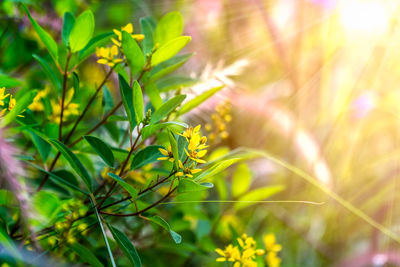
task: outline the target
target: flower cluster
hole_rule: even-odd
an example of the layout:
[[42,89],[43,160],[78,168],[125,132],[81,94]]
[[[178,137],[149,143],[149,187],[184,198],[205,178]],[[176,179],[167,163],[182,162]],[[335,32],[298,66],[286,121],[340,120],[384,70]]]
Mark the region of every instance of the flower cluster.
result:
[[253,238],[243,234],[241,237],[237,238],[237,243],[238,241],[239,246],[234,246],[231,244],[227,246],[224,250],[217,248],[216,251],[221,257],[216,259],[217,262],[222,262],[229,261],[234,263],[233,267],[257,267],[256,256],[264,255],[265,251],[262,249],[256,249],[256,242]]
[[118,57],[119,51],[118,47],[115,45],[114,44],[111,48],[109,47],[104,47],[96,48],[96,55],[99,59],[98,58],[97,63],[102,64],[109,65],[107,66],[113,67],[117,64],[123,62],[123,59]]
[[84,216],[88,210],[86,206],[80,201],[76,200],[70,200],[62,205],[62,209],[65,214],[64,217],[64,221],[55,223],[55,229],[58,235],[56,236],[49,237],[48,242],[50,246],[55,246],[59,240],[66,240],[66,242],[72,244],[76,242],[76,237],[74,236],[78,233],[85,234],[85,231],[88,227],[88,225],[84,223],[79,224],[76,228],[72,228],[74,221],[78,219],[80,216]]
[[267,254],[265,259],[269,267],[279,267],[280,265],[281,259],[277,255],[278,252],[282,250],[282,246],[281,245],[276,243],[276,240],[275,235],[271,234],[265,234],[263,238],[264,243]]
[[230,115],[231,111],[231,106],[230,102],[226,100],[218,104],[215,111],[216,112],[211,115],[212,121],[212,123],[207,123],[205,126],[206,131],[209,132],[208,137],[209,135],[210,142],[216,142],[221,139],[225,139],[230,135],[227,131],[227,126],[226,124],[230,122],[232,120],[232,116]]
[[[70,116],[79,115],[79,105],[75,103],[72,103],[73,94],[73,90],[69,90],[67,93],[65,100],[64,109],[64,118],[66,118]],[[51,101],[52,111],[52,115],[51,120],[57,123],[61,122],[60,121],[61,105],[61,103],[57,101],[52,99]]]
[[[14,97],[13,99],[13,95],[9,94],[5,94],[5,87],[1,87],[3,88],[0,88],[0,117],[2,117],[8,109],[10,112],[15,106],[16,105],[16,101]],[[5,102],[6,99],[8,99],[8,103]],[[19,117],[23,117],[22,115],[18,115]]]
[[[207,136],[200,136],[200,131],[201,125],[199,125],[194,128],[192,127],[187,128],[181,135],[185,138],[188,144],[187,148],[184,149],[187,156],[186,160],[183,162],[180,160],[178,160],[179,171],[176,174],[177,177],[193,177],[193,174],[197,173],[201,171],[201,169],[197,169],[196,166],[199,163],[205,163],[206,161],[201,158],[205,156],[207,152],[205,148],[209,147],[206,144],[207,140]],[[171,162],[175,161],[172,150],[171,145],[170,145],[167,150],[160,148],[159,150],[163,157],[159,157],[158,160],[167,160]]]
[[144,39],[144,35],[142,34],[133,34],[134,29],[132,23],[128,23],[127,25],[121,28],[121,31],[114,29],[113,32],[117,35],[117,39],[113,38],[111,39],[113,43],[119,47],[121,46],[122,36],[122,31],[124,31],[128,33],[135,39],[138,41],[140,41]]
[[269,267],[280,267],[281,260],[276,254],[282,249],[282,245],[276,244],[276,237],[272,234],[266,234],[263,238],[265,249],[257,249],[257,245],[255,240],[244,233],[241,237],[237,238],[238,247],[231,244],[226,246],[224,250],[217,248],[215,251],[221,256],[216,259],[217,262],[227,262],[225,261],[234,262],[233,267],[257,267],[256,257],[266,254],[265,261]]
[[47,96],[50,90],[50,89],[47,85],[46,88],[43,90],[39,91],[33,100],[32,104],[29,105],[29,109],[33,111],[37,111],[39,112],[44,110],[44,106],[42,100],[44,98]]

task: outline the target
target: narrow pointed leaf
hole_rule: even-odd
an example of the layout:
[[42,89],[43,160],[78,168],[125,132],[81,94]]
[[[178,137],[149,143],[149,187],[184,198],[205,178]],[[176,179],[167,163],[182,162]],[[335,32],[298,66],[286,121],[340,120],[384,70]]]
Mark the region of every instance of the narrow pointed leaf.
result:
[[100,139],[96,137],[92,136],[84,136],[84,138],[90,145],[93,149],[103,160],[109,167],[114,168],[114,164],[115,160],[113,153],[110,147],[104,142]]
[[172,98],[159,107],[152,115],[150,123],[152,123],[153,124],[158,122],[163,119],[173,111],[183,102],[186,97],[186,95],[179,95]]
[[135,248],[132,243],[124,233],[108,224],[108,226],[115,240],[123,252],[124,254],[129,260],[134,267],[140,267],[141,265],[141,261],[139,256]]
[[174,56],[180,51],[191,41],[191,37],[189,36],[181,36],[167,42],[155,51],[152,57],[151,64],[151,66],[155,66],[162,62],[166,61]]
[[75,21],[75,19],[71,12],[66,12],[64,15],[63,25],[62,32],[62,39],[63,43],[67,46],[69,45],[69,36],[74,25]]
[[179,167],[178,166],[179,156],[177,142],[173,134],[170,130],[168,130],[169,142],[170,140],[171,148],[175,161],[174,162],[177,171]]
[[209,189],[213,187],[213,184],[209,183],[205,183],[199,184],[193,181],[194,180],[185,179],[181,179],[183,180],[179,181],[178,189],[178,193],[183,193],[192,192],[203,191]]
[[256,203],[250,203],[253,201],[261,201],[266,199],[284,190],[286,188],[282,185],[272,185],[274,186],[269,186],[256,189],[247,193],[238,199],[239,203],[235,203],[235,209],[238,210],[245,208],[251,205],[253,205]]
[[119,74],[118,77],[119,77],[120,91],[123,104],[129,120],[130,124],[131,130],[136,126],[135,115],[133,101],[133,94],[132,90],[129,85],[123,77],[123,76]]
[[115,34],[112,32],[108,32],[106,33],[100,34],[92,38],[84,48],[79,52],[78,61],[82,61],[93,53],[95,52],[96,48],[104,45],[108,42],[109,38]]
[[128,33],[126,31],[122,31],[122,48],[124,53],[126,57],[127,62],[131,70],[132,75],[137,73],[142,70],[145,64],[145,59],[141,50],[135,39]]
[[142,122],[143,118],[143,99],[142,90],[138,82],[136,80],[133,85],[133,105],[135,114],[136,124],[138,125]]
[[92,188],[92,183],[91,178],[88,173],[86,169],[78,158],[69,148],[59,141],[54,139],[49,140],[49,141],[64,157],[77,174],[81,177],[83,181],[89,190],[90,192]]
[[190,59],[193,55],[193,53],[190,54],[178,55],[163,62],[154,67],[150,72],[150,78],[153,82],[154,81],[174,71],[180,67]]
[[23,5],[23,7],[33,27],[41,40],[49,52],[50,54],[57,63],[58,60],[58,48],[56,43],[49,33],[46,32],[32,17],[29,11],[25,5]]
[[170,232],[171,236],[175,242],[175,243],[180,244],[182,240],[182,237],[177,233],[172,230],[170,226],[164,219],[159,216],[155,216],[151,217],[148,217],[148,219],[152,222],[157,224],[166,230]]
[[131,164],[131,170],[133,169],[137,169],[150,163],[155,162],[156,162],[158,157],[163,157],[163,156],[159,151],[160,148],[164,149],[164,147],[156,145],[150,145],[141,150],[134,156],[132,161]]
[[117,175],[109,172],[108,175],[110,177],[114,180],[122,187],[131,195],[132,199],[135,199],[137,197],[138,193],[136,189],[134,187],[127,183],[121,178]]
[[146,55],[150,53],[153,47],[153,29],[150,17],[144,17],[146,18],[141,18],[140,21],[141,31],[145,36],[144,40],[142,42],[143,51],[144,55]]

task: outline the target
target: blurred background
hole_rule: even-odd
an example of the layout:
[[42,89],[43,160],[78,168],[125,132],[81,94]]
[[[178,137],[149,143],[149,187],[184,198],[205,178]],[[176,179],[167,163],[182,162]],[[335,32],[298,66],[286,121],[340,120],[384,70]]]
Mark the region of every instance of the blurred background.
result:
[[[95,12],[97,33],[122,26],[131,21],[139,32],[138,17],[147,16],[158,18],[170,11],[179,10],[185,18],[185,34],[192,36],[192,41],[186,51],[196,53],[185,66],[183,73],[202,81],[224,83],[228,86],[195,113],[188,114],[188,120],[205,124],[212,122],[212,114],[220,101],[230,101],[232,120],[227,124],[229,136],[220,140],[219,144],[230,148],[245,147],[261,149],[309,174],[320,186],[335,193],[355,207],[356,211],[347,209],[324,192],[292,172],[264,159],[251,160],[248,164],[253,180],[252,189],[271,183],[284,185],[285,189],[272,199],[277,200],[299,200],[321,202],[325,204],[317,205],[272,203],[256,205],[241,211],[240,216],[232,209],[227,208],[222,215],[222,227],[234,226],[237,232],[248,232],[255,236],[272,231],[283,246],[281,266],[400,266],[400,244],[396,238],[400,233],[399,181],[400,167],[400,104],[400,34],[399,29],[400,1],[390,0],[185,0],[142,1],[138,0],[110,1],[68,0],[36,1],[25,1],[35,7],[32,12],[42,26],[57,35],[62,27],[62,15],[67,11],[77,14],[89,7]],[[38,49],[31,29],[23,26],[29,22],[14,7],[13,0],[2,0],[1,7],[0,59],[3,72],[18,76],[25,74],[34,63],[30,55]],[[94,60],[82,67],[82,74],[91,79],[102,78],[102,69]],[[379,224],[379,230],[356,214],[360,210]],[[199,84],[183,89],[195,96],[203,89]],[[29,74],[32,83],[41,86],[40,77],[33,72]],[[219,190],[219,198],[229,199]],[[393,236],[384,234],[385,230],[392,232]],[[230,179],[232,173],[228,171],[226,179]]]

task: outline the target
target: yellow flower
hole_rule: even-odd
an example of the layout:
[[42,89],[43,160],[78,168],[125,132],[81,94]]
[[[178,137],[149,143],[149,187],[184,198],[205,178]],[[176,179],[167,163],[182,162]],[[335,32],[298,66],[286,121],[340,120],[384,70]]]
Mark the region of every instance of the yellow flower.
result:
[[3,88],[0,88],[0,106],[4,106],[4,102],[3,100],[8,96],[10,95],[8,94],[5,95],[5,87],[1,87]]
[[[72,116],[79,115],[79,105],[71,102],[73,97],[74,91],[70,89],[67,93],[65,100],[64,111],[64,116],[65,120],[68,117]],[[57,123],[59,123],[61,110],[61,103],[58,102],[54,100],[51,101],[52,111],[52,115],[51,120]]]
[[266,257],[266,261],[269,267],[279,267],[281,262],[281,260],[278,256],[277,258],[277,253],[275,252],[269,252]]
[[222,257],[217,258],[216,261],[219,262],[229,261],[233,262],[241,260],[240,259],[240,252],[238,247],[231,244],[227,246],[226,245],[225,250],[222,250],[218,248],[215,251]]
[[169,145],[168,150],[167,150],[160,148],[159,147],[159,151],[162,152],[160,153],[166,157],[161,157],[156,159],[159,160],[167,160],[171,162],[174,162],[174,159],[172,150],[171,145]]
[[144,39],[144,35],[142,34],[133,34],[133,30],[134,31],[132,23],[128,23],[127,25],[121,28],[121,31],[114,29],[113,32],[117,35],[118,39],[118,40],[114,38],[111,39],[114,44],[118,46],[121,46],[122,35],[122,31],[126,31],[128,33],[135,39],[138,41],[140,41]]
[[200,138],[200,136],[198,133],[194,133],[191,137],[189,142],[188,149],[187,151],[185,147],[185,152],[189,158],[196,162],[200,163],[204,163],[207,161],[200,159],[200,158],[204,157],[207,152],[208,151],[203,149],[208,147],[204,144],[207,140],[207,138]]
[[263,236],[263,240],[265,245],[265,247],[267,251],[277,252],[281,251],[282,247],[280,244],[276,244],[276,240],[275,235],[271,234],[267,234]]
[[109,65],[107,66],[113,67],[117,64],[123,62],[123,59],[117,57],[119,52],[118,47],[115,45],[114,44],[111,48],[107,47],[104,47],[96,48],[96,55],[99,59],[98,58],[97,63],[102,64]]
[[16,103],[15,97],[14,99],[12,95],[10,95],[9,105],[8,110],[10,111],[15,107]]
[[189,167],[185,167],[181,161],[179,160],[178,164],[180,168],[182,170],[176,173],[176,176],[181,177],[181,176],[186,177],[193,177],[192,173],[193,174],[197,173],[201,171],[201,169],[194,169],[194,164],[192,163]]
[[180,135],[186,138],[189,143],[190,141],[190,140],[194,134],[198,133],[201,127],[201,125],[196,126],[195,128],[191,127],[188,128],[181,134]]
[[49,87],[45,86],[47,87],[43,90],[39,91],[33,100],[32,104],[29,107],[30,110],[35,111],[43,111],[44,109],[43,103],[42,103],[41,99],[45,97],[49,92]]
[[243,234],[242,237],[238,238],[237,239],[238,242],[240,246],[244,249],[255,248],[256,244],[256,242],[252,237],[248,237],[247,234]]

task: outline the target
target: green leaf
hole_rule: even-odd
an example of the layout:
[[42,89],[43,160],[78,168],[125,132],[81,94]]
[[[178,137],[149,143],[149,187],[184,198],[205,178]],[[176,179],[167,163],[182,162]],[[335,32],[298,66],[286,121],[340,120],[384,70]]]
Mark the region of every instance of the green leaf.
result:
[[9,206],[17,204],[17,200],[15,196],[15,194],[10,191],[4,189],[0,189],[0,206]]
[[131,70],[131,74],[133,75],[137,73],[142,70],[145,64],[145,59],[141,50],[135,39],[128,33],[126,31],[122,31],[122,48],[124,53],[126,57],[127,62]]
[[141,31],[145,36],[144,40],[142,42],[143,51],[144,55],[151,53],[153,46],[153,34],[152,19],[149,17],[144,17],[146,18],[141,18],[140,21]]
[[161,98],[160,93],[155,83],[150,81],[144,88],[146,93],[147,94],[149,98],[151,103],[155,109],[158,109],[163,103],[162,99]]
[[68,12],[67,11],[64,15],[63,25],[62,32],[62,40],[66,47],[67,46],[68,48],[69,42],[69,36],[74,25],[75,21],[75,19],[72,13]]
[[168,131],[168,135],[171,146],[171,151],[172,149],[173,156],[175,160],[174,163],[177,171],[179,168],[178,164],[179,158],[179,156],[177,142],[173,134],[169,129]]
[[138,82],[136,80],[133,85],[133,104],[135,115],[135,117],[137,125],[138,125],[142,122],[143,118],[143,99],[142,90]]
[[135,248],[132,243],[125,234],[116,228],[113,227],[109,224],[107,224],[115,240],[116,241],[126,257],[127,257],[133,266],[138,267],[142,266],[141,265],[141,261],[139,256]]
[[246,192],[249,188],[251,183],[252,175],[250,170],[247,164],[243,163],[242,163],[237,166],[232,179],[232,193],[233,197],[237,197],[242,194]]
[[0,87],[7,87],[5,88],[20,86],[22,83],[16,79],[5,75],[1,75],[0,73]]
[[164,118],[177,108],[184,100],[186,97],[186,95],[177,95],[166,102],[162,105],[152,114],[151,118],[150,123],[153,124],[158,122]]
[[163,148],[164,150],[164,147],[157,145],[150,145],[139,151],[133,158],[131,164],[131,170],[140,168],[141,167],[153,162],[156,162],[158,157],[163,157],[163,155],[159,152],[159,148]]
[[103,160],[109,167],[114,168],[115,159],[112,151],[110,147],[104,142],[100,139],[96,137],[92,136],[84,136],[84,138],[90,145],[93,149]]
[[137,197],[138,193],[136,189],[126,182],[121,178],[117,175],[109,172],[110,173],[107,173],[109,177],[110,177],[114,180],[130,194],[133,200]]
[[115,34],[112,32],[108,32],[106,33],[100,34],[92,38],[89,42],[79,53],[78,60],[81,61],[88,57],[90,55],[94,52],[95,52],[96,48],[104,45],[108,42],[109,37],[113,36]]
[[147,139],[147,138],[158,130],[166,128],[172,129],[175,128],[181,129],[182,127],[184,128],[188,128],[188,126],[186,123],[170,121],[171,122],[167,122],[150,125],[147,126],[142,129],[142,137],[143,139]]
[[244,201],[235,203],[235,209],[238,210],[245,208],[256,203],[250,203],[253,201],[261,201],[266,199],[273,195],[274,195],[284,190],[285,187],[282,185],[272,185],[274,186],[270,186],[259,188],[258,188],[244,195],[240,198],[239,197],[238,201]]
[[194,179],[194,181],[198,181],[203,180],[207,178],[211,177],[219,173],[227,168],[232,165],[241,160],[243,160],[240,158],[232,158],[234,159],[229,159],[218,162],[210,168],[207,170],[200,173],[200,175],[196,176]]
[[133,94],[132,90],[129,85],[123,77],[123,76],[119,74],[118,77],[119,78],[120,90],[122,101],[126,112],[130,123],[131,130],[136,126],[135,119],[135,115],[133,101]]
[[174,71],[180,67],[190,59],[193,55],[193,53],[189,54],[180,55],[176,56],[159,64],[153,68],[150,72],[150,78],[153,82],[154,81]]
[[172,238],[175,242],[176,244],[180,244],[182,240],[182,237],[177,233],[172,230],[171,229],[170,225],[162,218],[159,216],[155,216],[151,217],[148,217],[147,219],[159,225],[166,230],[170,232]]
[[116,267],[115,261],[109,244],[107,238],[102,221],[102,219],[99,214],[95,204],[93,200],[93,194],[90,198],[93,208],[95,212],[96,217],[100,226],[104,241],[106,245],[107,250],[111,263],[113,267]]
[[32,166],[42,172],[46,174],[47,174],[57,182],[74,190],[78,191],[86,195],[88,195],[89,194],[78,187],[72,184],[68,181],[52,172],[49,172],[34,164],[28,161],[26,163]]
[[6,115],[0,120],[0,128],[6,126],[11,123],[15,121],[18,115],[19,115],[31,104],[37,93],[37,90],[31,90],[24,94],[23,94],[21,98],[16,99],[16,104],[14,108]]
[[192,180],[187,179],[183,179],[179,181],[178,189],[178,193],[183,193],[192,192],[201,191],[209,189],[213,187],[213,184],[209,183],[205,183],[199,184],[195,182]]
[[58,48],[56,43],[49,33],[47,33],[32,17],[29,11],[25,5],[23,3],[23,7],[33,27],[41,40],[45,46],[48,50],[54,61],[57,62],[58,60]]
[[[61,90],[61,83],[50,67],[44,59],[35,54],[33,54],[32,57],[37,60],[46,74],[49,78],[55,88],[60,92]],[[1,82],[1,77],[0,80]]]
[[69,248],[73,250],[79,256],[82,261],[90,265],[90,266],[99,267],[104,267],[104,266],[97,258],[92,252],[92,251],[78,243],[73,243],[75,244],[69,245]]
[[198,81],[199,80],[190,77],[178,75],[174,76],[169,76],[164,78],[157,81],[156,84],[160,91],[161,92],[166,92],[171,90],[178,89],[191,86],[197,83]]
[[51,145],[42,138],[33,132],[28,130],[32,138],[32,140],[34,144],[38,150],[39,154],[43,160],[45,163],[47,159],[49,154],[50,153],[52,148]]
[[163,62],[171,58],[175,55],[181,50],[190,42],[191,38],[190,36],[181,36],[176,38],[169,41],[155,51],[152,57],[151,64],[151,66],[155,66],[162,62]]
[[49,141],[64,157],[77,174],[81,177],[83,181],[89,190],[90,192],[92,188],[91,178],[88,173],[87,171],[81,162],[77,157],[69,148],[59,141],[54,139],[50,139]]
[[224,88],[224,85],[223,85],[211,89],[205,92],[191,100],[184,104],[180,110],[178,112],[179,116],[180,115],[184,114],[190,111],[194,108],[198,106],[212,96],[217,92],[223,88]]
[[159,44],[161,46],[168,42],[169,41],[178,37],[182,35],[183,29],[183,20],[182,15],[178,12],[170,12],[163,16],[157,24],[156,28],[154,32],[153,39],[155,44]]
[[82,50],[89,42],[93,34],[94,30],[95,23],[93,14],[91,10],[86,10],[88,11],[83,12],[76,20],[70,33],[69,39],[69,43],[71,51],[72,53]]
[[128,117],[124,116],[116,115],[113,115],[109,116],[109,117],[107,121],[110,122],[125,121],[129,121]]

